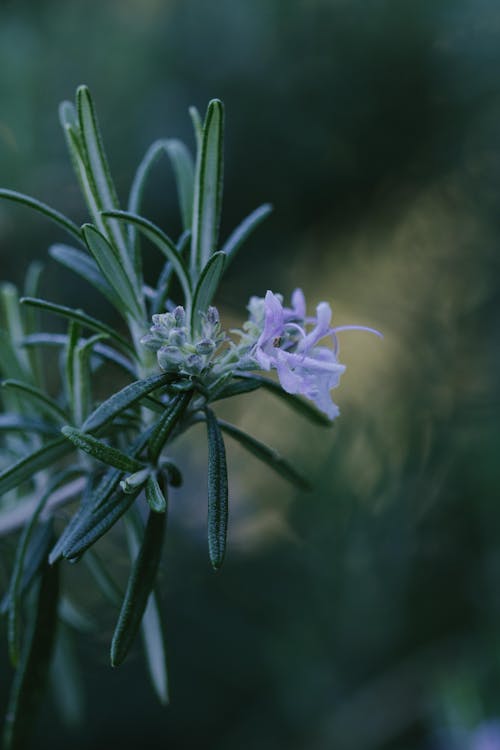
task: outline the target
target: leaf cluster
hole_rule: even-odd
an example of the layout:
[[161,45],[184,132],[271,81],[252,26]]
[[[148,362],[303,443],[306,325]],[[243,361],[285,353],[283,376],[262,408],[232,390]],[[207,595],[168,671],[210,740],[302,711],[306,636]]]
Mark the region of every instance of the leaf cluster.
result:
[[[60,106],[60,119],[72,163],[88,210],[90,220],[81,227],[43,202],[11,190],[0,190],[0,199],[21,203],[50,219],[67,235],[69,244],[58,243],[49,247],[49,255],[103,295],[119,314],[123,324],[117,328],[87,312],[44,299],[39,292],[41,265],[30,267],[22,294],[7,282],[0,287],[0,374],[2,378],[0,426],[0,535],[21,529],[9,584],[0,606],[6,618],[10,658],[16,670],[4,740],[6,748],[24,747],[30,712],[35,711],[46,680],[53,648],[69,632],[89,629],[89,616],[80,612],[59,583],[59,570],[64,561],[85,563],[96,585],[117,612],[111,647],[111,665],[121,665],[141,628],[147,667],[160,702],[168,702],[166,651],[156,588],[164,543],[170,488],[182,484],[181,472],[166,453],[171,442],[196,423],[205,421],[208,447],[208,544],[211,566],[218,571],[225,556],[229,508],[225,433],[287,480],[304,489],[308,484],[282,456],[239,428],[216,418],[212,403],[263,387],[318,424],[330,423],[306,402],[283,392],[271,379],[242,372],[208,388],[200,379],[159,371],[155,358],[141,343],[152,315],[182,303],[192,331],[198,330],[226,269],[248,237],[272,211],[267,203],[254,211],[220,244],[219,231],[223,192],[224,107],[218,99],[210,101],[204,119],[192,109],[196,148],[194,159],[186,145],[175,139],[158,140],[148,149],[135,174],[125,210],[120,205],[106,158],[92,98],[84,85],[77,90],[75,103],[65,102]],[[183,232],[176,241],[142,214],[144,190],[154,166],[165,155],[175,175]],[[93,547],[120,519],[124,518],[130,556],[130,571],[126,590],[122,593]],[[155,284],[148,283],[143,274],[143,252],[151,246],[163,256],[163,268]],[[108,369],[122,386],[102,400],[98,387]],[[66,333],[54,333],[43,328],[42,321],[56,317],[66,320]],[[69,502],[74,510],[61,530],[54,511]],[[64,675],[71,691],[72,669]],[[182,299],[170,298],[179,289]]]

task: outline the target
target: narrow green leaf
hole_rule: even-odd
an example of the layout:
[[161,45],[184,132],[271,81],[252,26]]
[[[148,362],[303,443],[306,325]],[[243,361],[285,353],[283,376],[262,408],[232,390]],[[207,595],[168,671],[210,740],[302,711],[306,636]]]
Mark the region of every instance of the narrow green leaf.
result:
[[23,646],[20,665],[15,675],[4,725],[3,750],[20,750],[29,746],[35,716],[43,699],[57,627],[57,611],[59,592],[59,571],[57,567],[51,567],[46,564],[42,568],[39,590],[34,602],[27,610],[27,634]]
[[[94,511],[104,506],[118,487],[123,473],[120,469],[109,468],[92,491],[90,496],[91,500],[91,506]],[[136,459],[143,451],[152,433],[154,427],[150,427],[135,440],[127,454]]]
[[[136,376],[136,370],[132,362],[123,355],[110,347],[100,343],[95,343],[93,355],[115,364],[130,375]],[[53,346],[67,346],[68,342],[68,336],[64,334],[52,334],[42,333],[40,334],[32,334],[24,338],[22,342],[23,346],[31,347],[40,345]],[[82,341],[78,339],[78,344]]]
[[167,501],[158,481],[154,475],[150,475],[146,484],[146,499],[151,510],[152,511],[158,513],[165,513],[167,508]]
[[141,629],[144,649],[150,677],[156,694],[162,705],[169,705],[169,691],[165,641],[158,599],[154,591],[150,595],[142,618]]
[[80,325],[73,320],[69,320],[68,334],[65,338],[66,341],[64,353],[64,386],[66,394],[67,405],[76,421],[76,411],[74,398],[75,362],[75,358],[74,354],[79,342]]
[[[60,116],[66,142],[72,165],[90,214],[97,227],[102,231],[106,233],[106,228],[99,212],[101,207],[99,203],[96,186],[92,175],[89,166],[77,119],[76,111],[71,103],[67,102],[60,107]],[[71,121],[74,115],[75,122]],[[69,113],[69,117],[64,117]]]
[[149,456],[152,463],[156,463],[161,452],[165,444],[183,415],[188,405],[192,395],[192,391],[187,391],[173,398],[169,404],[164,407],[164,411],[153,432],[149,444]]
[[73,635],[63,623],[59,623],[57,638],[51,666],[51,686],[54,694],[57,715],[68,728],[72,730],[80,728],[83,724],[84,719],[85,697],[76,651],[73,641]]
[[121,450],[110,446],[85,432],[73,427],[66,426],[61,429],[64,436],[74,444],[78,448],[104,464],[111,466],[125,472],[134,472],[144,468],[144,464],[122,452]]
[[192,220],[193,212],[194,172],[194,166],[191,154],[187,148],[181,141],[174,139],[169,139],[164,142],[165,148],[174,170],[176,181],[179,203],[182,219],[184,229],[190,229]]
[[90,172],[94,178],[97,190],[102,206],[108,208],[118,208],[118,199],[105,154],[93,103],[89,90],[86,86],[79,86],[76,93],[78,122],[89,166]]
[[[80,86],[77,91],[77,108],[79,124],[88,171],[92,178],[100,211],[119,209],[119,203],[105,154],[94,106],[88,88],[84,86]],[[125,272],[129,277],[133,290],[139,290],[142,285],[142,280],[136,277],[132,254],[123,227],[116,221],[105,219],[104,223],[107,230],[103,233],[117,249]]]
[[[150,677],[153,687],[158,698],[163,705],[167,705],[169,701],[167,659],[163,625],[157,597],[153,589],[148,599],[141,624],[141,631],[145,656]],[[130,513],[126,519],[126,530],[131,559],[136,560],[140,549],[141,535],[143,524],[137,513]]]
[[136,369],[133,363],[127,358],[106,344],[96,343],[93,350],[93,355],[113,364],[119,367],[129,375],[136,376]]
[[23,318],[21,314],[18,291],[14,285],[9,283],[2,283],[0,286],[0,304],[5,322],[6,332],[10,340],[13,353],[19,366],[25,374],[23,380],[32,380],[32,375],[28,353],[21,347],[21,342],[24,337],[26,332]]
[[233,259],[246,240],[257,228],[272,212],[273,208],[271,204],[263,204],[242,221],[238,226],[231,234],[224,244],[221,250],[227,257],[227,266]]
[[210,391],[210,400],[213,401],[220,400],[247,393],[252,392],[261,387],[261,383],[249,379],[247,380],[232,380],[224,385],[220,390],[216,390],[213,394]]
[[[162,140],[157,140],[148,149],[137,169],[135,174],[129,196],[127,212],[138,215],[141,213],[143,193],[152,168],[164,151],[164,145]],[[128,239],[129,245],[133,250],[133,260],[137,278],[142,278],[142,260],[135,226],[131,225],[128,229]]]
[[19,657],[20,635],[20,616],[23,573],[25,568],[25,559],[32,535],[42,512],[54,491],[60,487],[70,479],[81,474],[81,469],[70,469],[59,474],[50,483],[49,487],[41,496],[32,515],[24,528],[17,546],[15,559],[9,587],[8,639],[9,647],[9,654],[13,665],[17,666]]
[[[24,568],[19,590],[21,595],[24,595],[30,588],[34,580],[42,565],[46,560],[54,536],[52,520],[45,522],[40,522],[33,531],[25,558]],[[8,611],[10,603],[10,590],[8,588],[0,603],[0,615],[5,615]]]
[[[44,264],[34,261],[29,264],[26,274],[24,284],[24,296],[36,296],[39,292],[40,282]],[[43,390],[45,387],[45,374],[40,351],[27,351],[34,382]],[[39,311],[24,307],[23,314],[24,327],[26,334],[34,333],[40,329],[40,318]],[[18,343],[23,346],[24,338]]]
[[136,320],[142,320],[144,313],[142,306],[136,295],[129,276],[121,258],[117,255],[108,241],[91,224],[86,224],[81,228],[86,243],[104,277],[116,294],[119,301],[119,310],[123,313],[129,312]]
[[28,298],[26,297],[21,299],[21,303],[27,305],[50,312],[74,321],[91,330],[106,334],[111,338],[125,350],[135,356],[135,352],[131,344],[123,338],[114,329],[98,320],[88,315],[82,310],[70,308],[38,298]]
[[25,369],[20,363],[13,343],[7,333],[0,329],[0,375],[17,379],[24,379],[28,376]]
[[225,255],[220,252],[216,252],[209,260],[203,269],[199,278],[193,297],[192,314],[192,326],[195,330],[200,328],[202,319],[201,315],[206,312],[217,290],[219,283],[224,271],[225,261]]
[[0,431],[10,431],[26,433],[32,433],[44,435],[52,435],[59,434],[59,429],[54,425],[41,420],[22,416],[15,414],[8,413],[4,414],[0,414]]
[[116,293],[104,278],[95,261],[84,252],[64,244],[55,244],[48,248],[50,256],[63,265],[76,273],[83,278],[96,289],[112,303],[114,307],[120,310],[120,300]]
[[184,262],[172,240],[160,229],[154,224],[145,218],[123,211],[104,211],[103,216],[111,217],[135,225],[164,255],[172,264],[174,271],[177,275],[182,287],[186,300],[191,300],[191,286],[189,278],[189,274]]
[[0,496],[25,481],[32,478],[37,472],[45,468],[69,453],[73,450],[72,446],[66,441],[64,437],[60,437],[48,443],[32,453],[24,457],[0,473]]
[[26,383],[12,379],[3,380],[0,386],[14,391],[22,398],[34,404],[36,409],[50,416],[58,422],[67,422],[68,416],[64,410],[53,399],[37,388]]
[[133,565],[128,582],[125,595],[113,636],[111,647],[111,666],[119,666],[125,658],[139,628],[150,595],[153,589],[161,557],[165,528],[165,514],[150,512],[144,534],[142,545]]
[[77,134],[79,129],[78,117],[76,109],[72,102],[65,100],[60,103],[59,108],[59,118],[62,128],[71,127]]
[[64,539],[56,544],[49,557],[49,562],[53,563],[62,556],[68,559],[78,558],[109,530],[129,508],[136,498],[138,493],[132,494],[115,494],[95,511],[83,513],[75,519],[75,524],[68,524],[68,532],[64,531]]
[[92,515],[93,505],[91,494],[92,488],[92,479],[88,477],[86,486],[82,494],[79,507],[72,517],[50,552],[48,558],[49,563],[53,564],[61,558],[64,550],[71,539],[73,534],[79,526],[83,523],[84,519],[88,519]]
[[84,421],[91,407],[91,383],[90,360],[91,355],[94,346],[104,338],[108,337],[104,334],[96,334],[96,335],[82,341],[73,349],[73,381],[72,404],[74,421],[79,425]]
[[[135,214],[140,214],[143,194],[146,183],[152,168],[163,152],[168,156],[174,171],[180,209],[184,228],[191,228],[194,181],[194,167],[191,155],[187,148],[181,141],[174,139],[163,139],[155,142],[150,146],[138,168],[132,185],[128,205],[128,211]],[[134,241],[135,230],[132,228],[131,240]]]
[[0,198],[23,204],[41,213],[49,218],[75,237],[81,241],[80,228],[73,222],[62,214],[36,199],[12,190],[0,189]]
[[306,400],[284,391],[280,384],[263,376],[255,374],[240,374],[234,376],[249,383],[254,383],[256,387],[262,387],[285,402],[290,407],[300,414],[319,426],[328,427],[332,427],[332,421],[324,414]]
[[189,112],[192,122],[196,143],[197,149],[197,153],[199,153],[201,149],[202,140],[203,134],[203,123],[200,114],[198,110],[195,106],[189,106]]
[[26,274],[24,284],[24,296],[35,296],[37,293],[39,288],[41,275],[44,267],[42,263],[37,261],[34,261],[29,264]]
[[26,335],[21,342],[24,347],[33,347],[42,345],[49,346],[66,346],[68,341],[68,336],[65,334],[41,333]]
[[210,409],[205,408],[208,442],[208,540],[210,561],[215,571],[219,570],[225,557],[228,520],[228,490],[226,456],[224,443],[218,422],[214,414]]
[[99,405],[95,411],[87,418],[82,426],[82,430],[89,432],[94,432],[100,429],[114,419],[114,417],[135,404],[147,394],[167,383],[170,378],[164,373],[156,374],[135,382],[126,386]]
[[[54,547],[49,556],[49,562],[53,563],[63,555],[71,558],[83,553],[113,526],[134,501],[141,489],[132,494],[114,493],[122,476],[122,472],[116,469],[110,469],[104,475],[96,488],[89,492],[79,510],[73,517]],[[133,457],[139,456],[148,442],[152,429],[147,429],[132,445],[130,453]]]
[[235,426],[222,420],[218,420],[218,424],[222,430],[240,443],[245,448],[263,462],[283,477],[303,490],[311,489],[308,481],[298,473],[292,465],[288,462],[276,451],[270,447],[249,435]]
[[120,482],[120,486],[123,492],[127,494],[130,493],[135,493],[144,487],[151,473],[151,469],[148,467],[140,470],[127,476]]
[[224,113],[223,105],[220,100],[215,99],[209,102],[204,124],[199,155],[197,160],[193,204],[192,238],[191,255],[191,271],[198,274],[206,264],[210,256],[217,248],[221,208],[222,202]]

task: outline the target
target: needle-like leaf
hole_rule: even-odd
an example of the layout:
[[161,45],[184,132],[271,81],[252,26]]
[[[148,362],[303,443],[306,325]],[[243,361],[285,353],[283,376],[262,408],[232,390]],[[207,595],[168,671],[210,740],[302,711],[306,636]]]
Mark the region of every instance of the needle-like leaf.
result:
[[118,449],[108,445],[89,434],[73,427],[66,426],[61,429],[64,436],[78,448],[104,464],[111,466],[125,472],[134,472],[144,468],[144,464],[124,453]]
[[112,328],[106,324],[88,315],[83,311],[64,306],[41,299],[24,297],[20,300],[22,304],[27,305],[47,311],[74,321],[89,329],[97,332],[106,334],[124,349],[135,356],[135,352],[132,345],[122,337]]
[[225,554],[228,520],[228,486],[225,447],[218,421],[213,412],[208,407],[205,411],[206,417],[208,444],[208,541],[210,562],[215,571],[219,570],[223,562]]
[[0,496],[11,489],[30,479],[39,471],[54,463],[65,455],[71,452],[73,448],[64,437],[59,437],[19,460],[0,473]]
[[173,241],[158,227],[155,224],[144,218],[124,211],[105,211],[102,216],[104,216],[118,219],[136,226],[164,255],[172,264],[174,271],[177,275],[181,284],[186,300],[190,302],[191,296],[191,284],[186,266]]
[[169,404],[164,407],[164,411],[153,432],[149,444],[149,454],[150,460],[155,464],[165,444],[183,415],[188,405],[192,395],[192,391],[187,391],[172,398]]
[[20,381],[12,379],[8,379],[1,382],[1,387],[14,391],[22,398],[32,403],[35,407],[36,411],[40,411],[51,417],[59,422],[67,422],[68,416],[64,410],[50,397],[42,391],[35,387]]
[[57,613],[59,594],[59,571],[57,566],[51,567],[45,563],[41,571],[39,588],[34,600],[27,609],[27,634],[23,645],[20,665],[15,675],[5,720],[3,742],[3,750],[20,750],[28,746],[33,727],[34,719],[44,694],[57,627]]
[[82,277],[108,299],[116,309],[120,310],[120,299],[112,287],[103,276],[97,264],[88,254],[70,246],[62,244],[54,244],[49,249],[49,254],[53,258],[66,267]]
[[211,255],[217,248],[220,217],[222,201],[223,167],[224,111],[222,101],[215,99],[209,102],[202,132],[201,141],[197,159],[194,188],[191,257],[191,272],[197,276],[206,264]]
[[156,478],[154,475],[150,475],[146,484],[146,499],[151,510],[157,513],[165,513],[167,508],[167,502],[165,495]]
[[124,660],[139,628],[147,603],[155,582],[162,551],[165,528],[165,515],[161,513],[150,512],[139,552],[134,562],[129,578],[125,595],[113,636],[111,647],[111,666],[119,666]]
[[217,251],[209,260],[200,275],[193,297],[193,302],[191,315],[192,319],[191,323],[193,331],[201,328],[202,315],[209,307],[215,294],[224,271],[226,256],[222,253]]
[[0,199],[3,199],[23,204],[35,210],[49,218],[75,237],[81,241],[81,235],[80,228],[73,222],[62,214],[36,199],[16,191],[5,189],[0,189]]
[[114,419],[114,417],[133,405],[146,395],[166,384],[169,381],[170,377],[164,373],[156,374],[130,384],[114,394],[108,399],[99,405],[91,415],[87,418],[82,426],[82,430],[89,432],[94,432],[100,429]]

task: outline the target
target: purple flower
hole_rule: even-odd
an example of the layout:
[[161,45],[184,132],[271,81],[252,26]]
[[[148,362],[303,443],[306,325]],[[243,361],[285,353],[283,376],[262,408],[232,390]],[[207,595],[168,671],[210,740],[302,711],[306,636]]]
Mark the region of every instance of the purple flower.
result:
[[481,724],[471,733],[470,740],[470,750],[500,750],[500,721],[496,720],[486,721]]
[[[289,394],[300,394],[311,400],[332,420],[339,414],[339,409],[331,398],[330,391],[337,386],[346,366],[337,362],[338,346],[336,332],[348,328],[367,330],[381,336],[378,331],[359,326],[332,328],[331,323],[332,312],[329,303],[321,302],[316,309],[316,317],[306,318],[306,307],[304,295],[300,289],[296,289],[292,296],[292,308],[283,307],[282,298],[268,290],[263,302],[264,316],[261,332],[251,354],[262,370],[276,369],[281,386]],[[332,341],[332,348],[317,344],[327,337]]]

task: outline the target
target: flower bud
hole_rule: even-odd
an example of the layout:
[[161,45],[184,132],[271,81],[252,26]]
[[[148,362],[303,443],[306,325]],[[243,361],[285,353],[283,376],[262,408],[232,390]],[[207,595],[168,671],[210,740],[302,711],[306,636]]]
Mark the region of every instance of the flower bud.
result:
[[144,468],[130,475],[120,482],[120,486],[125,494],[131,494],[133,493],[145,484],[149,476],[150,472],[149,468]]
[[185,324],[185,311],[182,306],[178,306],[173,310],[172,314],[174,318],[177,327],[183,327]]
[[186,335],[185,331],[181,329],[175,328],[170,332],[169,339],[169,344],[178,347],[182,347],[186,342]]
[[168,371],[177,369],[178,365],[183,361],[183,355],[177,347],[171,346],[165,346],[158,350],[157,357],[158,363],[161,369]]
[[206,315],[206,319],[209,324],[214,326],[218,324],[220,320],[219,315],[217,308],[213,306],[209,306]]
[[210,339],[206,338],[201,340],[196,343],[196,353],[203,355],[207,355],[211,354],[214,350],[215,346],[214,342]]
[[196,374],[200,373],[203,368],[204,362],[203,358],[197,354],[193,354],[186,358],[185,363],[185,369],[192,374]]

